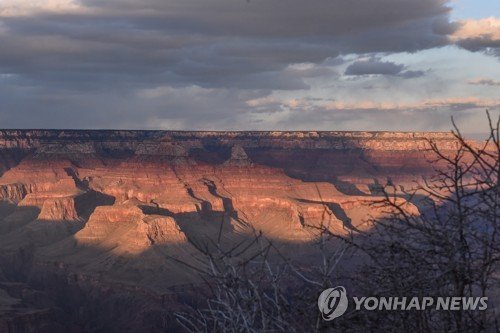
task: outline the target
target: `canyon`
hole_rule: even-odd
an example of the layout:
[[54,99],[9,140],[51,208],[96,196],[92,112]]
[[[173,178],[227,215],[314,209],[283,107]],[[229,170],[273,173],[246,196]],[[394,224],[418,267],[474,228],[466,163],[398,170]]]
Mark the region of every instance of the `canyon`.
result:
[[435,166],[428,151],[428,140],[432,140],[443,151],[453,151],[457,144],[451,133],[359,132],[229,132],[66,130],[0,130],[0,332],[161,331],[173,326],[169,312],[190,297],[188,290],[199,282],[198,275],[178,262],[192,262],[198,247],[215,240],[232,244],[261,233],[293,256],[307,256],[309,243],[318,237],[314,227],[325,226],[333,233],[343,234],[366,227],[366,219],[380,217],[385,213],[369,203],[380,199],[380,187],[389,183],[411,188],[419,177],[431,175]]

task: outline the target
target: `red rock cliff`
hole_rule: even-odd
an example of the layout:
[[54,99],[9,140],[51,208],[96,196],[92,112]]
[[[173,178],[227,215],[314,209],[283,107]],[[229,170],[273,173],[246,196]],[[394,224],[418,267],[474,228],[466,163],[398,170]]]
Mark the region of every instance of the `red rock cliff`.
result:
[[192,244],[200,244],[221,235],[224,242],[234,242],[251,235],[255,229],[275,241],[302,246],[317,236],[306,225],[326,224],[333,232],[344,233],[353,228],[363,228],[362,222],[368,215],[377,216],[383,213],[367,206],[367,202],[378,199],[377,188],[389,180],[403,184],[432,171],[432,165],[427,162],[426,143],[431,138],[442,150],[453,150],[456,144],[451,134],[441,133],[338,132],[204,132],[134,131],[1,130],[0,135],[0,248],[4,269],[18,266],[12,262],[25,260],[42,271],[61,270],[65,280],[92,286],[108,291],[119,286],[123,290],[138,292],[153,298],[166,294],[174,286],[192,282],[194,278],[179,266],[166,261],[165,257],[178,257],[188,261],[194,250]]

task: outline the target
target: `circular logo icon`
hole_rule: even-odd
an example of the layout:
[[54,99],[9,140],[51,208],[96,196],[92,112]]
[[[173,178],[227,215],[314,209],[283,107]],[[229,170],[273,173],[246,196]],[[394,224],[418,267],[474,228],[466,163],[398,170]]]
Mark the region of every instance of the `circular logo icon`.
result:
[[318,306],[324,320],[326,321],[330,321],[344,314],[347,309],[348,305],[347,293],[344,287],[338,285],[338,287],[326,289],[320,295],[318,299]]

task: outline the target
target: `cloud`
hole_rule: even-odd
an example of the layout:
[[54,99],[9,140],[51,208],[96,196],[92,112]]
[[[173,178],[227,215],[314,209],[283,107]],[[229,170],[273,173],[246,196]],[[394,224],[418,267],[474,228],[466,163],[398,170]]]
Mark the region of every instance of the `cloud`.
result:
[[458,22],[458,28],[450,36],[451,41],[462,47],[472,51],[483,51],[485,50],[494,55],[500,56],[500,18],[492,17],[476,20],[462,20]]
[[[282,101],[281,111],[276,113],[278,126],[296,130],[307,130],[311,129],[322,130],[351,130],[374,131],[386,130],[391,131],[447,131],[451,129],[450,119],[453,115],[456,122],[464,133],[476,133],[487,127],[487,120],[484,108],[488,106],[494,118],[500,114],[500,99],[483,100],[473,97],[456,97],[450,98],[421,100],[413,102],[378,102],[369,100],[353,102],[333,101],[329,100],[319,101],[312,101],[305,99],[292,99]],[[276,104],[277,100],[272,100],[272,104]]]
[[119,15],[146,26],[186,32],[201,32],[206,35],[254,37],[265,38],[329,37],[350,34],[380,28],[402,26],[416,20],[446,15],[450,10],[444,0],[381,0],[377,1],[359,0],[355,2],[338,0],[329,1],[319,0],[289,0],[285,1],[275,0],[213,0],[208,3],[198,0],[175,0],[171,1],[155,0],[147,0],[139,2],[131,0],[109,0],[105,2],[98,0],[82,0],[83,4],[103,15]]
[[372,74],[389,75],[395,75],[400,73],[403,69],[405,65],[396,64],[392,62],[385,62],[375,59],[368,60],[357,61],[353,63],[346,68],[345,75],[368,75]]
[[99,90],[112,85],[116,89],[142,88],[146,85],[201,86],[208,88],[272,89],[285,90],[310,88],[305,79],[312,77],[311,71],[293,71],[293,65],[307,63],[319,65],[341,53],[412,51],[446,44],[446,37],[434,29],[435,21],[446,22],[449,11],[444,0],[384,0],[378,1],[360,0],[355,3],[341,0],[287,0],[214,0],[209,3],[199,0],[175,0],[171,1],[149,0],[140,1],[124,0],[81,0],[21,1],[7,0],[0,3],[0,21],[3,27],[0,31],[0,72],[20,74],[31,84],[42,84],[48,87]]
[[458,125],[464,133],[476,133],[488,127],[484,110],[464,110],[458,113],[454,110],[444,108],[439,110],[433,109],[423,109],[418,112],[396,109],[387,110],[369,109],[348,109],[332,111],[318,107],[305,110],[292,110],[284,115],[278,122],[279,126],[295,130],[307,130],[311,129],[320,130],[349,130],[372,131],[447,131],[451,130],[450,118],[453,116]]
[[[427,77],[427,73],[404,65],[404,61],[382,61],[380,57],[396,52],[405,54],[456,43],[463,45],[494,40],[495,34],[484,37],[471,33],[466,23],[450,23],[448,0],[359,0],[355,1],[335,0],[168,0],[33,0],[29,1],[0,0],[0,122],[3,127],[152,128],[174,126],[185,129],[204,127],[213,129],[291,127],[295,125],[326,126],[321,121],[322,112],[328,113],[333,120],[348,117],[349,109],[336,109],[339,117],[333,117],[325,105],[342,99],[333,88],[345,66],[347,75],[385,75],[384,82],[410,85],[413,80],[399,80],[403,78]],[[310,117],[306,122],[300,115],[299,108]],[[368,57],[367,62],[353,60],[361,57]],[[312,117],[313,112],[320,112],[321,116]],[[394,108],[398,113],[404,109]]]
[[476,85],[498,86],[500,86],[500,81],[487,78],[475,78],[477,79],[469,80],[468,82],[469,84]]
[[0,7],[0,17],[30,16],[39,13],[70,13],[81,12],[84,8],[77,2],[73,0],[2,0]]
[[458,41],[470,39],[482,39],[486,41],[500,41],[500,19],[494,17],[484,18],[485,19],[475,20],[470,19],[468,20],[462,20],[458,22],[459,24],[458,29],[451,34],[451,40]]
[[444,108],[456,110],[462,110],[478,108],[486,108],[491,107],[496,108],[500,107],[500,99],[480,99],[476,97],[452,97],[454,98],[431,99],[414,102],[401,102],[401,103],[390,101],[385,102],[367,101],[358,101],[353,103],[338,101],[329,102],[323,106],[327,110],[426,110]]
[[340,111],[339,115],[352,111],[352,117],[361,112],[369,112],[372,114],[383,114],[388,111],[407,112],[418,114],[422,112],[439,111],[466,111],[490,108],[493,110],[500,110],[500,98],[481,99],[476,97],[457,97],[425,99],[409,102],[363,100],[354,102],[330,99],[293,98],[285,100],[270,96],[252,99],[247,101],[247,105],[254,107],[258,107],[263,110],[268,108],[273,109],[277,112],[282,112],[286,110],[290,110],[297,113],[305,113],[311,111],[319,114],[324,113],[335,115]]
[[268,97],[258,98],[247,101],[247,105],[261,107],[272,106],[278,110],[293,110],[297,112],[312,110],[322,110],[323,112],[342,111],[351,111],[355,112],[360,111],[397,111],[401,112],[416,111],[445,110],[461,111],[475,109],[483,109],[487,108],[500,109],[500,98],[481,99],[476,97],[458,97],[442,98],[426,99],[410,102],[382,101],[368,100],[360,100],[352,102],[348,101],[327,99],[293,98],[285,100],[281,100],[275,97],[267,96]]
[[388,61],[382,61],[379,59],[371,58],[367,60],[362,60],[356,61],[347,67],[344,74],[347,75],[357,76],[370,75],[380,75],[399,76],[405,78],[414,78],[419,77],[424,75],[424,71],[420,71],[404,70],[406,66],[392,62]]
[[[228,89],[210,89],[197,86],[179,87],[160,86],[138,90],[134,94],[124,95],[106,91],[98,92],[91,91],[73,92],[49,92],[41,88],[14,84],[7,86],[0,85],[0,98],[2,105],[0,112],[0,122],[3,128],[81,128],[100,129],[104,128],[125,129],[206,129],[211,130],[222,129],[242,129],[242,125],[252,126],[251,112],[253,108],[246,105],[245,101],[266,96],[268,91],[260,91]],[[16,81],[15,77],[10,79]]]

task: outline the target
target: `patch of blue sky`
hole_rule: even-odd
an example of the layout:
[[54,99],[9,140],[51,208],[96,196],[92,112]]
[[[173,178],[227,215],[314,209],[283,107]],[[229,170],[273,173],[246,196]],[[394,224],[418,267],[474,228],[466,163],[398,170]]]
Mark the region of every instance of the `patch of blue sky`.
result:
[[451,13],[451,20],[472,19],[479,19],[489,17],[500,17],[500,0],[454,0],[450,2],[450,5],[453,9]]

